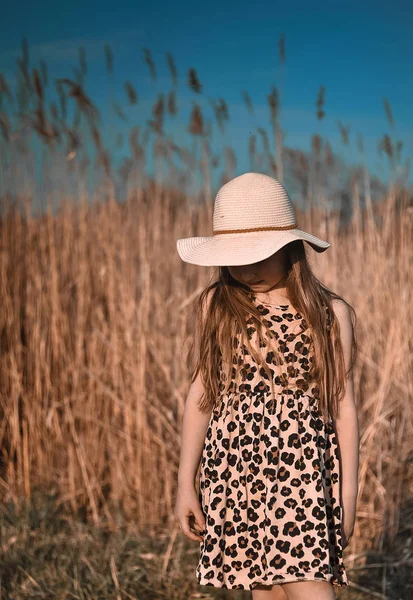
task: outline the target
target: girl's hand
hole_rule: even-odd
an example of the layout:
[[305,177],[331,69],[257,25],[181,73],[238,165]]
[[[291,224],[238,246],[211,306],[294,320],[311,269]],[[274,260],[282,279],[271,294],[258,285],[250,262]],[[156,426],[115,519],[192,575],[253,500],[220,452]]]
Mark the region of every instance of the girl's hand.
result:
[[342,536],[343,540],[342,547],[343,550],[347,547],[351,538],[353,534],[353,530],[349,531],[343,530]]
[[[177,523],[187,538],[196,541],[203,541],[206,524],[199,502],[195,487],[193,485],[188,487],[178,486],[176,502],[174,511],[174,515]],[[201,533],[198,535],[192,531],[194,529]]]
[[351,497],[343,500],[342,534],[343,544],[343,550],[347,547],[352,536],[354,531],[354,527],[356,514],[356,505],[355,498]]

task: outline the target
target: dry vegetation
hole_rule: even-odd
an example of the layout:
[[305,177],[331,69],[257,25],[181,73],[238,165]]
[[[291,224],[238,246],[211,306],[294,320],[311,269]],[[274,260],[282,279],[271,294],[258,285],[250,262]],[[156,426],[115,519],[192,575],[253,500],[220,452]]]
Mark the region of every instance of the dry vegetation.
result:
[[[172,56],[167,55],[173,86],[169,95],[157,97],[147,129],[132,127],[129,137],[131,156],[119,169],[128,194],[124,203],[114,200],[115,172],[99,131],[100,116],[83,89],[88,67],[83,49],[74,78],[55,81],[59,102],[46,103],[48,77],[45,63],[31,70],[26,42],[18,64],[19,85],[15,96],[0,74],[0,110],[2,170],[0,240],[1,346],[0,369],[0,491],[2,499],[0,573],[5,597],[150,598],[250,597],[248,592],[235,594],[219,590],[198,590],[193,577],[198,548],[176,531],[172,517],[180,439],[180,427],[188,381],[184,358],[191,333],[192,302],[213,273],[181,262],[174,247],[177,237],[210,234],[213,168],[223,167],[222,182],[231,178],[236,168],[236,152],[227,147],[222,157],[212,155],[200,102],[194,104],[188,128],[194,144],[190,150],[175,144],[164,132],[164,118],[177,115],[176,85],[177,75]],[[351,588],[337,591],[340,598],[413,598],[413,476],[412,349],[413,219],[410,194],[402,183],[394,183],[378,201],[372,198],[373,183],[365,167],[353,170],[341,200],[347,195],[346,213],[333,202],[326,208],[322,191],[329,174],[337,168],[336,157],[321,137],[313,136],[311,156],[282,147],[278,92],[274,87],[267,100],[277,151],[274,159],[264,130],[258,127],[264,148],[260,154],[255,135],[250,137],[250,170],[263,170],[281,178],[289,169],[307,201],[307,211],[297,210],[300,226],[332,242],[329,252],[316,257],[314,268],[323,281],[353,304],[358,316],[357,330],[361,353],[354,378],[361,430],[360,495],[355,535],[345,553]],[[29,145],[34,135],[45,156],[43,176],[57,182],[58,208],[46,195],[43,212],[34,216],[31,207],[35,150]],[[378,144],[393,163],[400,158],[401,146],[386,134]],[[204,189],[194,198],[186,189],[188,174],[200,168]],[[151,178],[146,171],[147,145],[152,138],[158,177]],[[223,129],[229,110],[222,99],[213,105],[217,126]],[[97,178],[95,203],[87,198],[86,179],[91,169]],[[202,98],[202,87],[194,69],[189,69],[188,86]],[[130,82],[124,83],[128,106],[139,104],[138,93]],[[156,80],[156,69],[148,49],[144,54],[152,79]],[[109,47],[104,48],[109,76],[113,71],[113,56]],[[86,152],[86,139],[94,141],[95,159]],[[323,89],[317,101],[319,119],[323,118]],[[126,110],[116,103],[112,108],[120,119]],[[243,92],[247,110],[254,110],[247,93]],[[5,193],[7,181],[13,181],[14,193]],[[280,40],[280,61],[286,57]],[[76,180],[76,196],[69,186]],[[390,106],[384,104],[391,124]],[[167,185],[159,180],[164,172]]]

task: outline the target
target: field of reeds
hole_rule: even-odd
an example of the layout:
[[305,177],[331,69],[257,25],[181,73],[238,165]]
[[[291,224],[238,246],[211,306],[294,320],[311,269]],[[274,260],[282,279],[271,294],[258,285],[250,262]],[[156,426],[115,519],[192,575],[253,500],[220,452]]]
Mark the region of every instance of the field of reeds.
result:
[[[235,150],[226,146],[221,154],[212,154],[201,83],[194,68],[188,71],[187,85],[197,99],[189,117],[189,147],[179,146],[167,133],[166,121],[178,115],[177,72],[172,55],[167,55],[173,89],[155,99],[151,120],[139,125],[129,122],[129,157],[116,170],[100,129],[103,125],[98,110],[86,93],[87,59],[81,48],[74,77],[49,81],[46,63],[31,67],[26,40],[18,60],[15,91],[0,74],[1,219],[0,224],[1,355],[0,360],[0,598],[251,598],[250,593],[200,588],[193,579],[199,545],[186,539],[175,527],[173,514],[183,409],[189,384],[184,358],[192,333],[193,302],[215,272],[182,263],[174,248],[177,237],[210,234],[215,172],[220,172],[219,185],[238,174]],[[360,455],[360,492],[355,533],[344,555],[351,586],[336,592],[341,599],[387,598],[408,600],[413,597],[413,408],[413,306],[410,296],[413,285],[413,203],[408,184],[394,176],[388,186],[370,175],[361,153],[360,167],[347,170],[344,187],[329,193],[329,185],[345,168],[328,143],[315,133],[309,154],[283,146],[279,93],[274,86],[268,97],[269,135],[261,125],[249,139],[250,167],[286,181],[288,177],[305,202],[297,210],[298,225],[332,242],[328,252],[313,257],[316,275],[355,307],[360,355],[354,378],[361,434]],[[386,155],[395,174],[401,157],[401,144],[385,133],[378,141],[378,150]],[[114,114],[127,120],[128,107],[139,106],[139,95],[132,82],[125,82],[125,105],[114,104]],[[231,112],[222,97],[213,104],[215,126],[222,129]],[[143,56],[154,81],[158,71],[147,48]],[[104,55],[109,76],[113,71],[113,54],[107,45]],[[317,117],[324,118],[322,89],[317,100]],[[192,177],[202,182],[198,192],[189,192]],[[279,58],[284,65],[286,48],[280,39]],[[247,112],[254,109],[247,92],[243,92]],[[391,106],[385,102],[384,107],[392,126]],[[50,87],[57,91],[57,100],[49,101]],[[41,155],[41,176],[33,167]],[[156,170],[148,172],[149,152]],[[125,195],[122,201],[115,195],[120,188]],[[342,127],[343,144],[348,132]]]

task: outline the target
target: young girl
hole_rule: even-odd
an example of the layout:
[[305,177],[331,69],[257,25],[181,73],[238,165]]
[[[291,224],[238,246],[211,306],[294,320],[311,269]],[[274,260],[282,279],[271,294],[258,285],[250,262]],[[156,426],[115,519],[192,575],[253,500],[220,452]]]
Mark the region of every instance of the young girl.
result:
[[[358,456],[359,434],[352,377],[357,351],[351,305],[316,279],[307,259],[304,241],[320,254],[331,244],[297,228],[295,211],[285,188],[274,178],[258,173],[245,173],[222,186],[215,199],[212,236],[181,239],[176,244],[181,259],[192,264],[219,267],[219,277],[199,294],[193,340],[188,357],[192,380],[184,411],[175,518],[186,537],[201,542],[196,577],[199,585],[252,590],[253,600],[287,599],[328,600],[336,597],[332,587],[349,585],[342,555],[353,533],[358,487]],[[194,481],[200,465],[198,493]]]

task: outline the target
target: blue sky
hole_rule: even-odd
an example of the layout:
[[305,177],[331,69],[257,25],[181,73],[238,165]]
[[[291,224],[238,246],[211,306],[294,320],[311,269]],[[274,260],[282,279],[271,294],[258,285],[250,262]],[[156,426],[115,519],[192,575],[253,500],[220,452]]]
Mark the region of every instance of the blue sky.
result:
[[[223,97],[229,105],[230,121],[225,138],[216,133],[215,144],[231,144],[239,156],[238,173],[248,170],[247,156],[248,134],[258,126],[269,128],[269,115],[266,98],[274,84],[280,91],[281,75],[278,53],[278,37],[284,32],[286,50],[281,113],[286,145],[306,150],[310,149],[311,135],[317,131],[331,142],[333,149],[352,164],[359,161],[355,135],[363,133],[369,167],[372,173],[387,177],[387,158],[379,159],[376,148],[379,138],[386,132],[403,141],[403,163],[413,152],[413,79],[411,69],[413,62],[413,3],[403,0],[384,2],[380,0],[317,2],[210,2],[205,4],[189,2],[136,2],[116,1],[57,3],[53,1],[13,3],[9,0],[3,11],[0,41],[0,69],[13,81],[15,58],[20,55],[22,35],[28,38],[32,67],[41,57],[45,60],[53,77],[71,77],[78,58],[79,45],[85,46],[89,67],[86,91],[102,110],[112,92],[119,103],[126,104],[123,83],[127,78],[136,86],[141,104],[128,111],[129,124],[118,123],[118,130],[127,130],[151,117],[151,106],[158,92],[168,92],[172,86],[165,56],[170,51],[175,58],[179,80],[179,99],[182,112],[182,128],[186,127],[192,100],[198,99],[186,85],[187,70],[194,66],[202,83],[205,99]],[[112,91],[105,71],[103,47],[106,42],[111,44],[114,54],[115,76]],[[143,58],[143,46],[150,49],[158,71],[158,81],[153,85]],[[317,122],[315,104],[320,85],[325,85],[325,120]],[[249,118],[242,99],[241,89],[248,91],[255,106],[255,118]],[[343,148],[337,120],[350,127],[350,148]],[[384,96],[390,102],[395,122],[394,132],[389,128],[383,105]]]

